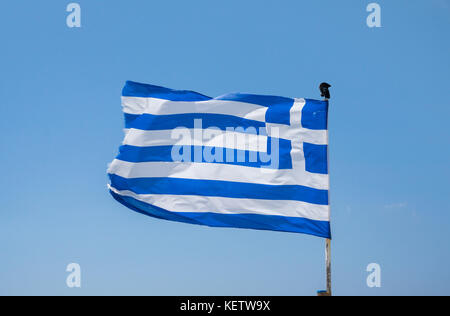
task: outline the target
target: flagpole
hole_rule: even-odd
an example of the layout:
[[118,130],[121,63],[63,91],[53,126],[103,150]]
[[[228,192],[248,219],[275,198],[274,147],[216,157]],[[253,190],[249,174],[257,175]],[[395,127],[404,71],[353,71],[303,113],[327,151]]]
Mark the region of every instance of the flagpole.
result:
[[332,296],[331,279],[331,241],[330,239],[326,239],[326,256],[325,254],[326,260],[326,268],[327,286],[327,296]]
[[[325,241],[325,255],[326,277],[326,291],[318,291],[318,296],[332,296],[332,292],[331,269],[331,239],[327,238]],[[332,86],[325,82],[321,83],[319,88],[321,92],[321,96],[324,97],[324,101],[329,101],[330,97],[329,87]],[[328,146],[327,155],[327,169],[329,175],[329,148]],[[330,198],[329,194],[330,188],[330,181],[328,176],[328,201],[330,206]],[[329,140],[328,127],[326,132],[327,138],[327,145],[329,145]]]

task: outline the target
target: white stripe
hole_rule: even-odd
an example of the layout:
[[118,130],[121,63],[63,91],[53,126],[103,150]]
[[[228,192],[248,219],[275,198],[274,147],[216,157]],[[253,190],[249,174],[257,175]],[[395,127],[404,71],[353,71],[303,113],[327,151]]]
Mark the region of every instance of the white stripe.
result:
[[246,133],[242,133],[210,129],[194,129],[180,128],[171,130],[148,130],[129,129],[122,144],[141,147],[154,146],[159,146],[184,145],[205,146],[243,150],[247,150],[261,152],[267,152],[267,136]]
[[205,180],[213,180],[237,182],[276,185],[300,185],[322,190],[328,190],[328,175],[311,173],[299,168],[294,170],[290,169],[279,169],[256,168],[234,165],[203,163],[179,162],[145,162],[137,163],[127,162],[115,159],[109,166],[108,173],[117,175],[124,178],[159,177],[179,178]]
[[[277,137],[293,141],[296,140],[300,140],[301,142],[305,142],[318,145],[327,145],[327,130],[313,130],[297,126],[289,126],[280,124],[270,123],[266,123],[267,136]],[[276,130],[277,128],[279,136],[272,135],[275,128]]]
[[122,97],[122,103],[124,112],[131,114],[141,114],[145,113],[149,114],[158,115],[184,114],[189,113],[197,113],[220,114],[231,115],[247,119],[265,122],[265,115],[268,108],[263,106],[248,103],[231,101],[218,100],[196,101],[174,101],[152,98],[130,97]]
[[129,191],[120,191],[110,186],[109,187],[112,191],[117,194],[134,198],[135,199],[170,211],[183,213],[188,212],[209,212],[223,214],[250,214],[273,215],[292,217],[298,217],[321,221],[329,221],[329,206],[323,205],[317,205],[304,202],[296,201],[264,200],[256,199],[242,199],[218,197],[191,196],[187,195],[165,195],[139,194]]

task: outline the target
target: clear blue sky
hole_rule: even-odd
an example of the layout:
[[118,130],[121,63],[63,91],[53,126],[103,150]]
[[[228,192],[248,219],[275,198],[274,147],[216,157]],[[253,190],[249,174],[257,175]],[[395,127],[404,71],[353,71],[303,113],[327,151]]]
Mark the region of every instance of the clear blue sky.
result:
[[[325,80],[333,84],[330,117],[330,146],[334,292],[339,295],[450,294],[450,189],[449,75],[450,71],[450,0],[378,1],[382,9],[382,28],[368,28],[366,7],[371,1],[354,0],[286,1],[198,1],[78,1],[82,10],[82,28],[72,30],[66,26],[66,6],[70,1],[6,1],[0,9],[0,94],[1,98],[0,135],[2,175],[0,181],[0,294],[106,295],[111,294],[180,295],[313,295],[325,286],[324,261],[324,240],[316,237],[285,233],[203,227],[154,219],[131,211],[113,200],[107,190],[106,166],[115,156],[122,139],[123,121],[120,102],[121,89],[127,79],[179,89],[191,89],[211,96],[236,92],[319,98],[318,84]],[[72,262],[80,263],[82,271],[82,289],[69,289],[66,285],[66,266]],[[373,290],[366,286],[366,266],[374,261],[382,267],[382,288]]]

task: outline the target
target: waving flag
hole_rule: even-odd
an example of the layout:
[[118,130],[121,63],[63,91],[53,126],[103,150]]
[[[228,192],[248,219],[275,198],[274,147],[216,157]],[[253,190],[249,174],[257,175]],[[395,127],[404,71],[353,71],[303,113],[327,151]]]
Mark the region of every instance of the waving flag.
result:
[[328,136],[327,125],[328,101],[245,94],[228,94],[213,98],[195,92],[177,90],[127,81],[122,93],[122,102],[125,119],[125,137],[117,158],[109,165],[108,173],[110,178],[109,191],[115,199],[132,210],[161,219],[219,227],[233,227],[301,233],[330,238],[329,208],[328,193],[329,185],[327,155]]

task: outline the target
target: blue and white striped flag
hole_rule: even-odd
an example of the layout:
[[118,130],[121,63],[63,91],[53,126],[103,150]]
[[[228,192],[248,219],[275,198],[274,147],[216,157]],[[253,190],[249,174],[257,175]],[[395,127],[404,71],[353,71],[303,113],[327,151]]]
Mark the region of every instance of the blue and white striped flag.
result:
[[110,165],[108,172],[110,179],[109,191],[115,199],[135,211],[158,218],[217,227],[234,227],[303,233],[330,239],[329,206],[328,195],[329,183],[327,157],[328,134],[327,127],[328,101],[245,94],[228,94],[214,98],[190,91],[182,91],[128,81],[123,89],[122,103],[125,116],[125,137],[118,156]]

